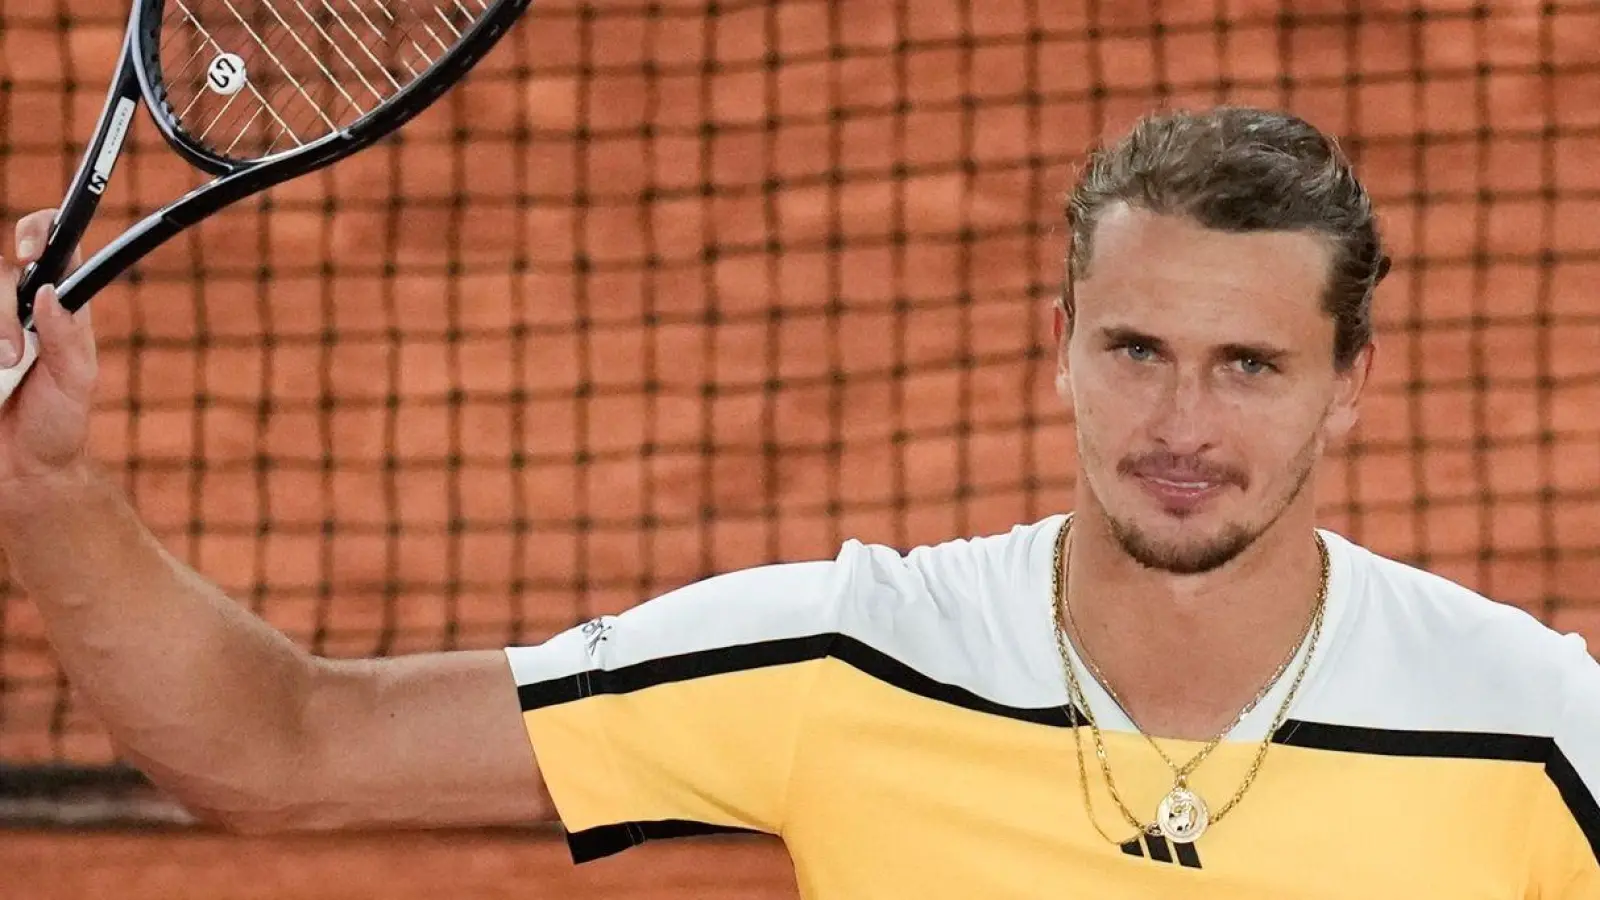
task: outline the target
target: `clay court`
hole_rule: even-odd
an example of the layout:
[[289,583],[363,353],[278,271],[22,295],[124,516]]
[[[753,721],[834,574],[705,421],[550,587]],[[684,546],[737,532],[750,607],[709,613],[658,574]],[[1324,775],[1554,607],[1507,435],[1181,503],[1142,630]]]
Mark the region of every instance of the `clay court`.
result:
[[[1061,275],[1060,202],[1088,145],[1154,107],[1236,102],[1288,107],[1340,137],[1378,200],[1395,270],[1378,292],[1379,360],[1357,440],[1323,468],[1325,525],[1600,641],[1600,3],[1329,0],[754,2],[543,0],[470,80],[390,143],[219,216],[161,251],[93,303],[104,372],[93,442],[167,546],[302,643],[333,656],[529,643],[704,575],[765,562],[830,556],[847,536],[905,547],[1039,519],[1069,503],[1074,467],[1071,428],[1049,383],[1049,305]],[[574,869],[555,830],[268,839],[123,828],[11,830],[0,836],[0,893],[7,897],[231,900],[460,897],[773,898],[795,896],[783,848],[767,840],[682,840]],[[121,0],[0,0],[0,212],[7,220],[57,202],[100,108],[126,9]],[[26,597],[0,600],[0,765],[106,765],[112,758],[94,719],[64,689]],[[143,121],[88,242],[93,248],[194,181]]]

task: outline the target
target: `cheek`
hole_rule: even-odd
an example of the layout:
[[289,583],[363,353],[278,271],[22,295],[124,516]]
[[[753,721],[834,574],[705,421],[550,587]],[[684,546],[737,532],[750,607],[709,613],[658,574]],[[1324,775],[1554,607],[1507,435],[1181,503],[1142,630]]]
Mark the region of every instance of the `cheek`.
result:
[[1149,408],[1146,402],[1130,389],[1118,390],[1110,385],[1087,380],[1075,382],[1074,409],[1081,443],[1087,443],[1107,454],[1127,451],[1127,446],[1141,430],[1143,411]]
[[1074,404],[1082,416],[1086,415],[1102,426],[1131,430],[1137,428],[1142,419],[1160,401],[1160,384],[1149,372],[1140,372],[1137,367],[1120,366],[1106,354],[1093,353],[1086,359],[1076,354],[1072,359],[1071,369]]
[[1260,415],[1242,420],[1242,425],[1233,438],[1241,456],[1262,474],[1274,473],[1281,478],[1294,478],[1304,466],[1307,453],[1314,454],[1323,442],[1323,421],[1315,406],[1302,402],[1284,403],[1270,415]]

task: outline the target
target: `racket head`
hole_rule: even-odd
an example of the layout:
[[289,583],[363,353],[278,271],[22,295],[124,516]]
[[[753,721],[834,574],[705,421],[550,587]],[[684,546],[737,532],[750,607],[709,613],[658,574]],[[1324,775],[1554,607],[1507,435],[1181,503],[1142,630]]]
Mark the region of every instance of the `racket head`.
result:
[[[139,0],[131,12],[123,53],[95,138],[63,203],[46,251],[50,266],[32,265],[24,272],[17,313],[25,325],[31,322],[32,297],[42,284],[56,283],[63,307],[75,311],[160,244],[232,203],[345,158],[388,135],[427,108],[492,49],[533,0]],[[354,60],[357,55],[387,59],[369,46],[365,54],[353,42],[339,45],[329,27],[351,28],[336,15],[341,5],[372,10],[404,6],[417,22],[431,14],[440,21],[414,31],[400,19],[388,47],[437,48],[410,59],[393,57],[408,77],[387,79],[388,93],[376,87],[382,103],[356,104],[337,117],[324,108],[320,131],[296,132],[292,145],[279,147],[269,139],[248,142],[248,125],[223,141],[215,136],[215,120],[229,110],[205,105],[194,80],[221,75],[220,89],[231,89],[228,71],[213,71],[212,64],[230,48],[219,39],[210,41],[194,24],[207,25],[225,12],[248,38],[254,22],[272,22],[285,31],[276,40],[254,35],[269,61],[282,43],[308,55],[276,83],[278,89],[316,96],[296,74],[301,71],[323,71],[312,52],[319,46],[307,34],[327,41],[328,57]],[[122,139],[106,142],[114,120],[124,127],[138,97],[168,144],[194,166],[217,177],[143,218],[65,278],[65,261],[89,224]],[[266,107],[277,95],[249,89],[249,57],[235,53],[245,64],[246,80],[225,96],[244,95]],[[200,73],[173,55],[175,46],[196,57],[208,47],[216,52]],[[369,10],[361,26],[382,32]],[[291,28],[289,12],[306,20],[302,30]],[[334,8],[326,19],[318,20],[314,7]],[[450,23],[446,3],[464,17]],[[281,55],[275,65],[291,66]],[[195,110],[211,110],[209,119]]]
[[402,126],[467,73],[529,5],[530,0],[143,0],[137,22],[136,72],[148,110],[167,142],[199,169],[220,176],[297,159],[301,161],[274,180],[279,182],[354,152]]

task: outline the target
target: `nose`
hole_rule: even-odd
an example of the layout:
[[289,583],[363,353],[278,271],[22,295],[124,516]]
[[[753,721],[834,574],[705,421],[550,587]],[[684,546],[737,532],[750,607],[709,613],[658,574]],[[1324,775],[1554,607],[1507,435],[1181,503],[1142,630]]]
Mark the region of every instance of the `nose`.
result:
[[1177,456],[1193,456],[1211,448],[1213,444],[1213,430],[1216,417],[1216,399],[1203,373],[1174,367],[1152,413],[1151,430],[1153,438],[1167,451]]

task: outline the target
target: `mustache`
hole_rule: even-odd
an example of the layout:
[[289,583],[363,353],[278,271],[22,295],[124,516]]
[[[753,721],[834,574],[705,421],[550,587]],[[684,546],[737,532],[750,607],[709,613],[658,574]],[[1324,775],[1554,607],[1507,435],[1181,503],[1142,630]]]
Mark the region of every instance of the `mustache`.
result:
[[1182,456],[1163,451],[1157,451],[1123,459],[1118,466],[1119,473],[1126,476],[1145,477],[1177,482],[1205,482],[1236,485],[1243,488],[1248,480],[1246,474],[1235,467],[1193,456]]

